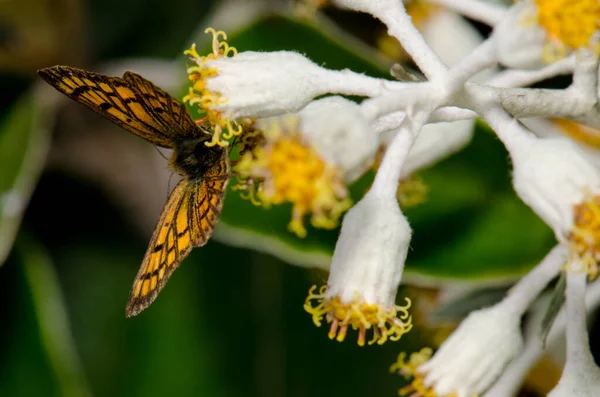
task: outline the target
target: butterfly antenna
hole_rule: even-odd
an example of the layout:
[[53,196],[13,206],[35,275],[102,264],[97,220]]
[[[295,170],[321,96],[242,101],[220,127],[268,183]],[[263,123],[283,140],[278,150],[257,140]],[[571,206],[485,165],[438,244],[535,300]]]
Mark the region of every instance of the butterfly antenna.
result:
[[196,120],[195,119],[195,123],[200,126],[202,126],[207,120],[208,122],[208,116],[205,116],[200,118]]
[[167,201],[171,192],[171,186],[172,178],[174,174],[174,172],[171,172],[168,181],[168,185],[167,196]]
[[228,155],[231,155],[233,148],[237,145],[239,140],[239,136],[235,136],[234,138],[228,146]]
[[158,152],[165,160],[169,161],[169,160],[160,150],[157,146],[154,146]]

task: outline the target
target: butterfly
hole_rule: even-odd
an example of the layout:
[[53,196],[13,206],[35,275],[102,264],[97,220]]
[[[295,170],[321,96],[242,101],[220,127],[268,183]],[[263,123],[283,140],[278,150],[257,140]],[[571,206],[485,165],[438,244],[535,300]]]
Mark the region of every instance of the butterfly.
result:
[[191,118],[183,104],[138,74],[128,71],[121,78],[108,76],[71,67],[57,65],[37,71],[41,78],[62,93],[115,123],[130,132],[143,138],[156,146],[173,149],[169,164],[170,168],[183,177],[170,194],[151,239],[140,268],[134,281],[126,309],[126,317],[136,316],[154,301],[174,271],[194,247],[205,245],[210,237],[221,212],[227,184],[230,178],[230,171],[227,149],[220,146],[209,147],[204,144],[213,138],[210,130],[199,125]]

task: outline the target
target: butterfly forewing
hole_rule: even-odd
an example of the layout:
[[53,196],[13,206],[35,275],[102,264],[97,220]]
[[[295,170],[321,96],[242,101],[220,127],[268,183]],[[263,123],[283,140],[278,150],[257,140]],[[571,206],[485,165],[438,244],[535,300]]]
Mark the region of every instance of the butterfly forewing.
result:
[[133,285],[126,311],[128,317],[136,315],[150,305],[156,298],[173,272],[190,252],[192,248],[204,245],[211,236],[222,208],[225,190],[229,177],[227,161],[215,164],[207,173],[204,178],[192,179],[187,178],[180,181],[171,194],[161,216]]
[[128,71],[124,73],[123,78],[136,92],[143,102],[145,107],[155,115],[156,119],[162,121],[166,129],[177,131],[178,138],[183,139],[188,138],[194,138],[199,132],[203,132],[190,117],[185,106],[148,80],[133,72]]
[[158,146],[165,147],[173,147],[174,139],[191,137],[195,134],[199,135],[203,133],[194,123],[182,104],[140,76],[133,73],[128,75],[136,75],[136,82],[146,82],[159,91],[156,95],[161,95],[166,107],[177,110],[173,112],[161,112],[148,105],[146,100],[141,96],[140,91],[127,80],[116,77],[112,77],[67,66],[54,66],[38,71],[39,75],[48,83],[64,94],[105,117],[127,130]]

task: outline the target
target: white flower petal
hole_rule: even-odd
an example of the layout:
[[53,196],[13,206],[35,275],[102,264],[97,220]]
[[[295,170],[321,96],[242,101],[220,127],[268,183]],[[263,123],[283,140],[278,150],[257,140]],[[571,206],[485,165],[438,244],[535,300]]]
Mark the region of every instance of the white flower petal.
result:
[[597,169],[587,160],[582,152],[573,141],[565,138],[539,138],[526,150],[522,150],[518,155],[512,154],[514,168],[513,175],[513,183],[515,190],[521,199],[535,211],[555,232],[559,241],[563,241],[566,235],[573,227],[573,207],[583,201],[586,189],[593,194],[600,192],[600,175]]
[[329,164],[335,165],[343,170],[345,182],[351,182],[358,178],[373,162],[379,143],[374,133],[370,128],[369,124],[360,111],[360,106],[353,102],[338,96],[333,96],[317,100],[312,102],[299,112],[300,122],[300,130],[305,138]]
[[520,326],[521,315],[502,303],[495,306],[473,312],[465,319],[457,329],[442,345],[431,360],[421,366],[419,372],[428,373],[425,377],[425,384],[433,387],[436,393],[442,396],[457,392],[460,397],[470,397],[474,394],[483,393],[501,373],[504,368],[518,353],[522,349],[523,341]]
[[357,291],[366,303],[376,303],[385,307],[390,307],[394,305],[397,289],[400,282],[411,237],[411,229],[394,198],[378,196],[369,192],[345,215],[339,237],[334,251],[328,284],[328,296],[339,296],[344,301],[352,301]]
[[533,69],[538,68],[544,65],[543,58],[543,50],[546,39],[546,33],[540,26],[535,23],[537,12],[536,7],[528,1],[521,1],[512,6],[507,13],[505,17],[495,28],[492,37],[496,41],[497,49],[497,55],[499,62],[508,67],[523,69]]

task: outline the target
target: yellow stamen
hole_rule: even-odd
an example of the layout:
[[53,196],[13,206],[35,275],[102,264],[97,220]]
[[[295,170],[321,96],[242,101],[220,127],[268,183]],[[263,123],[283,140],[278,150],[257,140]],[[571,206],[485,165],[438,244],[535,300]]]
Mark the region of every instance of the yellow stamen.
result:
[[[382,307],[378,304],[365,302],[357,293],[351,302],[343,302],[338,295],[331,298],[326,297],[327,287],[322,285],[318,293],[314,293],[317,287],[313,285],[310,289],[303,308],[312,316],[313,323],[320,328],[324,316],[330,327],[328,335],[331,340],[336,339],[339,343],[344,340],[349,326],[358,331],[358,338],[357,342],[360,347],[365,345],[367,330],[373,329],[373,338],[367,343],[371,344],[376,343],[381,345],[388,340],[396,341],[412,329],[412,319],[408,311],[411,304],[411,300],[405,297],[407,304],[403,306]],[[316,300],[317,305],[313,307],[311,301]]]
[[309,216],[313,227],[329,229],[337,227],[341,214],[351,206],[351,200],[348,191],[335,167],[327,165],[313,149],[301,141],[297,130],[297,121],[294,125],[288,120],[272,123],[263,131],[255,131],[251,137],[249,132],[245,133],[242,139],[240,157],[232,168],[238,175],[238,188],[257,192],[255,196],[265,208],[287,202],[292,203],[292,218],[287,228],[301,238],[307,235],[304,218]]
[[[390,372],[394,373],[396,372],[401,375],[406,379],[411,381],[410,385],[404,387],[400,389],[398,394],[401,396],[414,397],[457,397],[457,393],[454,393],[442,396],[437,394],[432,387],[426,387],[424,384],[424,378],[425,374],[419,372],[418,368],[429,360],[433,354],[432,349],[428,348],[422,348],[418,353],[413,353],[407,358],[407,354],[404,352],[400,353],[395,363],[390,368]],[[477,397],[475,394],[473,397]]]
[[549,61],[554,61],[565,56],[568,50],[583,48],[589,48],[598,52],[598,45],[596,35],[600,30],[600,3],[596,0],[535,0],[537,7],[537,24],[546,31],[549,44],[544,50],[544,60]]
[[593,196],[588,190],[585,200],[574,207],[574,225],[569,236],[569,240],[571,251],[571,263],[578,263],[583,266],[583,271],[586,271],[591,279],[595,279],[599,274],[598,262],[600,259],[600,195]]
[[[198,55],[195,43],[189,49],[183,52],[196,64],[187,69],[188,77],[193,83],[189,89],[189,93],[182,100],[192,105],[199,105],[206,114],[207,119],[215,128],[219,127],[220,131],[214,135],[211,142],[206,143],[207,146],[228,146],[229,142],[233,137],[241,134],[243,129],[237,122],[224,115],[214,107],[227,103],[227,98],[223,98],[220,93],[211,91],[207,87],[207,82],[209,79],[217,76],[220,72],[214,67],[207,66],[207,62],[213,60],[237,55],[237,50],[226,42],[227,36],[225,32],[216,30],[212,28],[206,28],[205,33],[212,34],[212,53],[205,56]],[[224,128],[227,132],[221,133]]]
[[569,120],[563,119],[551,119],[551,122],[560,128],[565,134],[574,139],[596,149],[600,149],[600,131],[589,126]]
[[216,145],[223,147],[227,147],[228,146],[228,142],[227,141],[223,141],[219,138],[221,138],[222,131],[221,127],[218,125],[214,127],[214,131],[211,142],[207,142],[204,144],[208,147],[212,147]]

